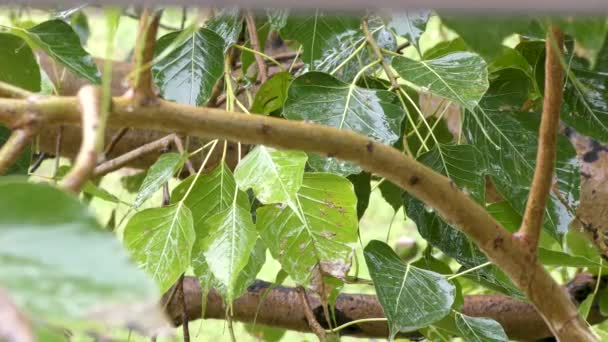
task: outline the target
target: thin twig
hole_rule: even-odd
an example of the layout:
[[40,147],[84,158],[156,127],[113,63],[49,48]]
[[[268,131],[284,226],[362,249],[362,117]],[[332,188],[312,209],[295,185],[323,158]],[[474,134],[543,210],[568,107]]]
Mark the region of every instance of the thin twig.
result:
[[308,322],[308,324],[312,332],[318,337],[321,342],[326,342],[327,339],[325,330],[318,322],[315,317],[307,297],[306,291],[302,286],[298,286],[296,289],[297,292],[304,310],[304,313]]
[[178,281],[179,292],[178,294],[181,302],[182,312],[182,317],[183,339],[184,342],[190,342],[189,324],[187,310],[187,304],[184,292],[184,285],[183,287],[184,280],[184,276],[183,272]]
[[127,127],[123,127],[125,128],[122,128],[113,136],[103,152],[103,156],[104,158],[111,154],[111,153],[117,144],[124,136],[129,130],[129,128]]
[[64,125],[59,125],[58,129],[58,133],[56,137],[55,144],[55,160],[53,176],[54,179],[57,179],[60,163],[60,159],[63,140],[63,137]]
[[[245,19],[250,39],[250,43],[253,50],[262,52],[260,41],[258,35],[255,21],[255,17],[252,10],[248,10],[246,16],[245,14]],[[267,66],[262,56],[258,54],[254,54],[254,57],[258,66],[259,76],[262,83],[268,79],[268,73]]]
[[93,173],[93,177],[98,177],[121,168],[149,153],[155,152],[167,147],[170,143],[174,141],[175,134],[171,134],[162,138],[141,146],[120,156],[106,162],[96,167]]
[[134,59],[135,69],[135,78],[132,84],[133,95],[138,103],[145,103],[155,97],[154,86],[151,69],[153,60],[156,41],[156,37],[162,13],[162,11],[153,11],[149,9],[145,9],[141,16]]
[[535,172],[521,226],[516,236],[524,240],[535,252],[540,238],[546,204],[552,187],[556,153],[557,135],[559,124],[559,118],[563,95],[562,91],[564,71],[560,62],[561,55],[563,50],[563,34],[556,26],[551,26],[548,30],[545,45],[546,52],[545,69],[545,93],[540,128]]
[[21,129],[17,129],[13,131],[8,139],[0,148],[0,175],[4,174],[17,160],[21,154],[30,142],[34,133],[31,129],[25,128]]
[[32,174],[33,173],[41,166],[42,162],[50,157],[46,152],[41,152],[34,156],[34,158],[35,158],[30,166],[28,173]]
[[187,168],[189,173],[192,175],[196,174],[196,171],[193,166],[192,163],[188,157],[189,155],[184,148],[184,146],[181,139],[178,135],[175,135],[174,141],[173,141],[179,153],[186,158],[185,162],[186,168]]
[[368,44],[369,44],[377,58],[381,61],[382,68],[383,68],[391,84],[391,89],[398,89],[399,85],[394,74],[393,73],[390,66],[385,62],[384,56],[382,52],[369,29],[369,26],[367,18],[365,18],[362,23],[362,29]]
[[61,183],[61,187],[77,193],[92,174],[97,162],[98,156],[101,152],[102,145],[98,147],[99,135],[105,134],[99,131],[102,92],[100,88],[89,85],[83,87],[78,94],[78,98],[80,103],[82,116],[82,140],[79,152],[72,168],[69,173],[65,176]]

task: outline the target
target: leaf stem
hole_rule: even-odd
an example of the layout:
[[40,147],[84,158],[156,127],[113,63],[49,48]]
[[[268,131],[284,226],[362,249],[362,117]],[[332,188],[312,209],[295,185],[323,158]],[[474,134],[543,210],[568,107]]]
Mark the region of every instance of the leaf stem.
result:
[[449,280],[452,280],[461,276],[475,271],[483,268],[492,264],[493,263],[489,261],[471,268],[465,270],[461,272],[450,276],[445,279]]
[[279,67],[282,71],[285,70],[283,65],[275,59],[272,57],[260,51],[255,50],[242,45],[236,44],[232,46],[241,50],[253,53],[254,55],[258,55],[268,60]]
[[328,330],[325,331],[328,333],[335,333],[346,328],[350,326],[364,323],[379,322],[386,322],[389,320],[386,318],[365,318],[367,319],[362,319],[351,321],[349,322],[332,329]]

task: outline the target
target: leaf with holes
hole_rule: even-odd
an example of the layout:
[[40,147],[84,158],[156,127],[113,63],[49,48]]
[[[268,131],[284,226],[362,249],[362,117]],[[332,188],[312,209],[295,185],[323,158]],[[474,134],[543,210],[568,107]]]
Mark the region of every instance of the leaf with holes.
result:
[[[152,67],[155,83],[159,87],[162,98],[184,104],[198,106],[202,106],[207,103],[216,83],[223,74],[224,66],[224,50],[225,42],[218,34],[206,28],[202,28],[188,36],[185,40]],[[157,43],[155,52],[157,56],[177,38],[181,32],[172,32],[160,38]]]
[[[398,98],[395,94],[385,90],[365,89],[352,84],[345,83],[327,74],[318,72],[309,72],[295,79],[291,84],[283,111],[283,117],[294,120],[305,120],[342,129],[349,129],[368,136],[373,139],[386,144],[392,144],[399,139],[402,121],[405,115]],[[316,158],[308,161],[315,170],[346,174],[358,173],[361,169],[357,166],[333,159],[324,159]]]
[[25,31],[16,30],[15,34],[22,36],[25,35],[53,59],[66,67],[79,76],[93,83],[97,84],[101,83],[100,74],[91,56],[82,48],[79,36],[74,31],[71,26],[62,20],[55,19],[44,22]]
[[[245,193],[236,191],[236,183],[232,173],[225,163],[220,163],[213,171],[207,174],[203,174],[198,177],[194,175],[189,177],[183,181],[173,190],[171,198],[172,203],[176,203],[182,201],[192,212],[194,228],[198,239],[205,237],[208,233],[204,227],[204,222],[211,216],[230,207],[233,203],[235,193],[238,193],[237,204],[244,208],[249,208],[249,201]],[[196,181],[187,197],[184,197],[195,179]]]
[[244,208],[235,204],[207,218],[203,223],[204,228],[209,234],[201,241],[201,248],[208,266],[215,279],[226,288],[226,299],[228,303],[232,303],[236,296],[239,275],[246,265],[255,246],[257,236],[255,228],[249,208]]
[[282,267],[297,284],[309,284],[313,268],[319,264],[323,273],[343,280],[350,269],[353,245],[357,240],[357,226],[356,197],[351,183],[346,179],[336,175],[324,173],[310,173],[304,175],[303,183],[297,195],[298,213],[289,207],[278,205],[269,205],[257,209],[257,228],[261,237],[275,259],[279,261]]
[[176,153],[166,153],[160,155],[158,159],[149,169],[142,183],[133,205],[136,209],[140,206],[158,190],[164,184],[170,180],[177,171],[177,170],[183,166],[185,159],[180,155]]
[[206,28],[214,32],[224,40],[224,51],[226,51],[237,42],[242,29],[242,17],[238,8],[234,7],[227,8],[222,8],[210,19],[205,24]]
[[455,299],[455,287],[441,275],[434,272],[420,269],[414,266],[404,264],[396,253],[387,244],[373,239],[364,249],[365,260],[374,284],[379,301],[388,320],[389,332],[389,337],[391,341],[397,333],[413,331],[427,326],[440,320],[449,314]]
[[162,292],[167,291],[190,265],[191,252],[195,239],[192,216],[190,210],[184,205],[178,204],[165,207],[146,209],[135,214],[126,225],[124,232],[124,241],[133,258],[158,284]]
[[478,55],[468,52],[453,52],[434,59],[416,61],[405,57],[395,57],[391,65],[403,79],[424,91],[446,98],[459,104],[466,108],[472,109],[476,107],[489,86],[486,62]]
[[456,326],[466,340],[472,342],[506,342],[509,340],[501,325],[496,321],[492,319],[479,317],[472,317],[459,313],[457,313],[455,318]]
[[302,184],[302,179],[307,158],[306,153],[299,151],[284,151],[275,149],[260,145],[248,154],[237,166],[235,170],[235,178],[240,188],[244,190],[251,188],[260,202],[264,204],[281,203],[286,204],[292,207],[296,210],[297,206],[295,196]]
[[[77,197],[44,183],[35,184],[4,176],[0,181],[0,274],[1,286],[11,293],[12,298],[33,317],[44,319],[82,319],[93,310],[100,312],[120,306],[122,312],[132,305],[134,310],[141,307],[141,302],[154,301],[159,294],[154,282],[136,267],[114,235],[102,229],[86,206],[81,203]],[[122,321],[123,314],[117,314],[114,320],[126,324],[128,320]],[[139,317],[129,317],[129,324],[134,324],[133,320]]]

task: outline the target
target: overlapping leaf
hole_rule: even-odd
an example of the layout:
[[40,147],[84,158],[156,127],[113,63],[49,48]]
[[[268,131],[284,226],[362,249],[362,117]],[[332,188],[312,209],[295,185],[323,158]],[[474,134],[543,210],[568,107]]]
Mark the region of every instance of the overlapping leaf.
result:
[[205,27],[219,35],[224,41],[224,51],[225,51],[238,41],[239,36],[242,30],[242,17],[239,9],[235,7],[221,8],[211,19],[205,23]]
[[[386,144],[392,144],[400,137],[401,123],[405,114],[400,106],[398,97],[393,93],[383,90],[365,89],[352,84],[345,83],[327,74],[316,72],[310,72],[295,79],[291,84],[283,111],[283,116],[289,119],[300,120],[306,120],[342,129],[349,129],[361,133]],[[357,173],[361,170],[356,166],[332,159],[311,158],[310,165],[317,170],[347,174]]]
[[135,214],[126,225],[124,233],[124,241],[133,258],[139,265],[143,269],[155,279],[162,292],[167,291],[190,265],[191,253],[195,239],[195,235],[191,211],[184,205],[180,203],[166,207],[146,209]]
[[413,331],[438,321],[449,314],[455,298],[455,287],[440,274],[420,269],[414,266],[404,264],[389,246],[382,242],[373,239],[365,248],[364,253],[366,262],[375,286],[378,299],[388,320],[390,340],[399,332]]
[[276,205],[265,206],[257,209],[257,228],[261,237],[275,259],[279,261],[283,269],[299,284],[308,284],[314,267],[319,264],[323,273],[341,279],[345,277],[350,267],[350,260],[357,237],[357,228],[356,199],[352,185],[347,179],[336,175],[323,173],[305,174],[302,185],[297,195],[299,214],[289,207]]
[[185,160],[182,156],[176,153],[166,153],[161,155],[158,159],[149,169],[143,181],[133,205],[136,208],[140,206],[158,190],[162,185],[170,180],[178,169],[183,166]]
[[457,313],[455,321],[457,327],[466,341],[475,342],[505,342],[509,340],[501,325],[493,319],[478,317],[472,317]]
[[418,40],[425,30],[426,29],[426,25],[431,15],[431,11],[427,10],[416,10],[414,11],[400,11],[391,13],[388,25],[395,33],[408,39],[409,42],[419,50]]
[[282,108],[284,102],[287,97],[288,86],[293,79],[293,77],[289,72],[283,71],[285,72],[279,72],[275,74],[269,79],[261,85],[256,94],[251,109],[251,113],[264,114],[269,114]]
[[27,183],[4,177],[0,183],[0,276],[0,282],[18,304],[36,317],[57,319],[82,318],[84,314],[94,309],[108,309],[116,304],[125,310],[129,304],[135,305],[154,298],[158,295],[155,283],[133,264],[114,235],[102,229],[88,210],[77,198],[48,185]]
[[[214,86],[223,73],[224,53],[225,41],[216,33],[206,28],[201,28],[190,35],[165,57],[156,63],[152,69],[156,83],[163,98],[185,104],[199,106],[205,105],[209,99]],[[157,42],[156,53],[158,55],[172,43],[181,32],[172,32],[160,38]]]
[[25,31],[14,31],[19,35],[25,35],[46,53],[56,61],[60,63],[69,69],[77,75],[91,82],[96,84],[101,82],[100,74],[91,56],[82,48],[79,37],[69,25],[62,20],[55,19],[44,22]]

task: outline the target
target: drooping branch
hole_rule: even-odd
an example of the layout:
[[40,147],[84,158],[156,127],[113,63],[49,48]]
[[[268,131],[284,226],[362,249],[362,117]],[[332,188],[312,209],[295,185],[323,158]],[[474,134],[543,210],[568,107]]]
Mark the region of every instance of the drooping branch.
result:
[[141,16],[135,50],[136,52],[134,57],[135,61],[134,80],[132,84],[133,95],[138,103],[144,103],[149,100],[155,98],[154,86],[151,69],[156,41],[156,37],[162,13],[162,11],[154,11],[150,9],[145,9]]
[[[286,120],[272,117],[234,113],[213,108],[193,107],[160,100],[143,108],[131,106],[130,98],[114,98],[108,125],[112,127],[130,127],[180,133],[206,138],[219,138],[251,144],[262,144],[278,148],[301,150],[319,153],[359,164],[364,169],[391,181],[436,210],[446,221],[459,229],[472,239],[489,258],[495,264],[502,269],[527,296],[540,312],[555,336],[564,340],[589,341],[596,340],[566,294],[562,292],[549,274],[524,246],[506,230],[483,208],[456,186],[454,182],[393,148],[351,131],[306,122]],[[26,113],[37,115],[39,120],[47,124],[79,124],[76,98],[70,97],[46,97],[28,101],[13,99],[0,99],[0,122],[10,125],[17,121]]]
[[545,90],[538,145],[535,171],[521,226],[516,236],[522,239],[535,252],[537,247],[543,223],[545,207],[553,185],[553,176],[555,165],[557,138],[559,119],[563,94],[563,84],[564,72],[560,60],[562,55],[564,39],[562,31],[555,27],[549,27],[546,39],[545,84]]
[[101,154],[103,147],[103,132],[99,132],[100,128],[100,119],[102,92],[100,88],[93,86],[84,86],[78,94],[82,115],[82,140],[79,152],[73,166],[70,171],[64,178],[61,183],[62,188],[78,193],[84,184],[92,174],[95,168],[99,154]]
[[[245,294],[233,302],[233,320],[259,324],[283,329],[312,332],[307,319],[305,309],[302,305],[300,296],[295,288],[276,286],[257,279],[247,290]],[[511,340],[536,340],[551,336],[551,332],[533,306],[503,295],[473,295],[464,297],[463,314],[476,317],[486,317],[498,321]],[[356,320],[385,317],[380,303],[375,295],[353,294],[342,293],[338,297],[334,308],[337,325],[342,325]],[[190,320],[199,319],[203,313],[201,288],[196,277],[186,277],[183,285],[187,305],[186,310]],[[578,304],[594,291],[596,281],[590,274],[581,273],[560,290],[566,292]],[[371,338],[385,338],[389,335],[386,322],[367,322],[354,325],[340,331],[342,335]],[[207,296],[204,319],[225,319],[226,307],[219,293],[212,289]],[[166,312],[175,326],[181,325],[182,303],[174,295],[172,299],[170,290],[163,297],[163,305],[166,304]],[[317,294],[309,292],[307,296],[310,307],[316,321],[325,329],[329,328],[322,307],[321,301]],[[599,312],[599,308],[594,306],[589,317],[590,323],[594,324],[604,319]],[[407,338],[422,337],[418,332],[400,333],[398,337]]]

